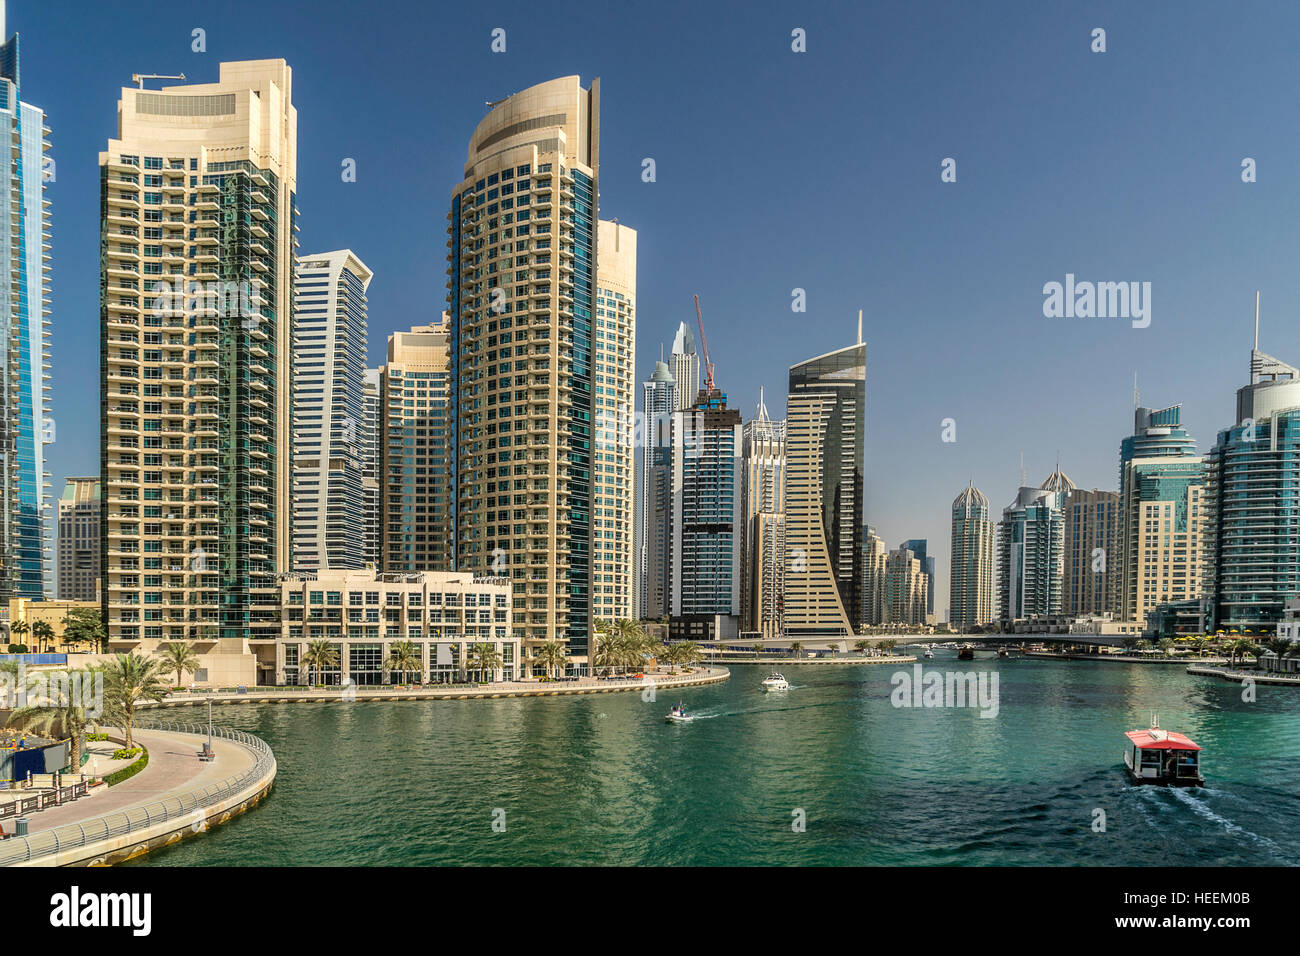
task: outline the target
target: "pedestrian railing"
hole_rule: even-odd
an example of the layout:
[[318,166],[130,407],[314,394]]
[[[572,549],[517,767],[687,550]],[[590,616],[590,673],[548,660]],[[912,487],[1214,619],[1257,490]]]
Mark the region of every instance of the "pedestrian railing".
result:
[[79,782],[69,786],[41,791],[30,797],[21,797],[0,807],[0,819],[17,816],[65,803],[87,794],[89,788],[87,782]]
[[[84,847],[110,838],[146,830],[162,822],[189,819],[199,829],[195,812],[219,803],[266,776],[274,765],[274,757],[269,746],[258,737],[236,730],[212,727],[212,735],[244,746],[257,757],[253,766],[204,788],[53,829],[39,832],[26,837],[13,837],[0,841],[0,866],[36,860],[78,847]],[[208,735],[208,724],[159,721],[140,725],[137,729],[202,735]]]

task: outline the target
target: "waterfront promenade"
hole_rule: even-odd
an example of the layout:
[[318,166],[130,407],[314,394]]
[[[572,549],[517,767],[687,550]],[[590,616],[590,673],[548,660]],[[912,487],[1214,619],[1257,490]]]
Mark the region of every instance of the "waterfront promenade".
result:
[[912,663],[918,659],[914,656],[893,656],[859,657],[852,656],[803,658],[785,657],[748,657],[731,655],[722,657],[709,657],[711,662],[733,665],[764,665],[785,666],[808,665],[878,665]]
[[[149,763],[134,776],[113,787],[100,786],[83,798],[28,814],[28,837],[14,836],[0,842],[0,865],[37,866],[111,865],[225,822],[258,802],[270,789],[277,769],[274,757],[264,742],[243,732],[215,729],[212,740],[213,761],[200,760],[198,755],[208,738],[202,727],[191,724],[172,729],[155,728],[135,730],[135,741],[149,750]],[[13,830],[12,820],[3,821],[8,834]]]
[[648,690],[652,686],[656,691],[719,683],[730,678],[730,671],[720,667],[697,667],[688,672],[651,671],[641,678],[634,677],[610,679],[583,678],[573,681],[517,681],[475,685],[457,685],[407,686],[397,685],[342,687],[249,687],[246,692],[219,691],[172,694],[157,702],[140,702],[138,708],[163,708],[199,705],[211,701],[215,704],[284,703],[328,703],[335,702],[493,699],[597,694]]
[[1214,677],[1234,683],[1241,683],[1247,680],[1266,685],[1300,687],[1300,675],[1280,674],[1263,671],[1238,669],[1227,667],[1208,666],[1199,663],[1188,667],[1186,672],[1190,675]]

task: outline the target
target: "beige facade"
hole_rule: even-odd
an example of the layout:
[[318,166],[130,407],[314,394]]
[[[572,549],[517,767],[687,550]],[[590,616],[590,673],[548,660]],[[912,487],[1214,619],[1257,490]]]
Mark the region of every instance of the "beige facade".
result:
[[207,647],[274,641],[279,631],[276,575],[288,567],[290,522],[290,387],[297,119],[291,100],[291,71],[283,59],[222,63],[218,83],[120,90],[117,133],[99,158],[104,209],[102,252],[102,345],[105,373],[102,479],[107,524],[106,621],[112,649],[128,650],[146,641],[195,639]]
[[[514,635],[509,582],[504,578],[477,578],[471,574],[453,573],[390,574],[365,571],[326,571],[286,575],[280,585],[281,635],[276,648],[275,685],[306,683],[346,684],[350,680],[359,686],[400,682],[400,676],[387,674],[385,666],[395,641],[411,642],[419,654],[421,683],[462,682],[472,676],[473,646],[488,643],[502,660],[488,680],[512,680],[521,675],[521,641]],[[325,640],[335,646],[337,663],[309,676],[303,663],[309,643]]]
[[633,602],[634,480],[633,424],[635,407],[636,269],[637,234],[632,228],[602,219],[598,224],[597,298],[593,328],[593,416],[597,423],[597,445],[593,462],[592,553],[593,558],[591,613],[594,619],[613,620],[638,618]]
[[1069,617],[1112,614],[1120,614],[1119,580],[1122,563],[1120,547],[1120,496],[1118,492],[1074,489],[1065,500],[1065,547],[1062,613]]
[[503,562],[513,584],[514,619],[527,646],[550,640],[565,641],[574,660],[586,661],[592,639],[594,483],[592,479],[594,322],[598,289],[592,269],[598,262],[599,79],[583,90],[579,76],[568,76],[539,84],[496,103],[471,136],[464,179],[452,189],[449,218],[449,295],[457,390],[457,568],[484,575]]
[[781,629],[781,611],[784,580],[782,561],[784,545],[785,421],[772,422],[761,393],[756,417],[744,425],[742,431],[742,560],[741,631],[756,631],[770,637],[779,636]]
[[885,563],[884,582],[884,605],[885,619],[883,623],[915,626],[928,624],[927,616],[929,577],[922,562],[909,549],[898,549],[888,553]]
[[[38,646],[42,650],[48,647],[62,651],[66,619],[71,610],[80,609],[101,610],[98,601],[37,601],[27,598],[11,598],[8,607],[8,624],[9,640],[14,643],[26,644],[35,651]],[[54,636],[47,641],[41,641],[33,633],[31,628],[39,622],[49,624]],[[21,625],[17,630],[14,625]]]
[[[1142,625],[1158,605],[1200,598],[1203,590],[1204,570],[1205,486],[1202,472],[1193,482],[1175,483],[1176,496],[1145,501],[1141,494],[1142,482],[1135,477],[1125,485],[1135,491],[1125,500],[1126,548],[1123,588],[1123,620]],[[1132,471],[1157,468],[1166,462],[1182,468],[1199,466],[1201,459],[1176,458],[1172,459],[1146,458],[1129,462],[1126,467]]]
[[442,324],[416,327],[389,335],[386,363],[379,371],[377,447],[380,523],[378,528],[380,569],[389,572],[449,571],[453,568],[455,543],[452,516],[452,481],[450,340],[446,316]]
[[885,598],[885,582],[886,562],[889,550],[884,540],[869,526],[863,533],[862,586],[861,590],[862,596],[859,625],[863,627],[872,627],[886,623]]

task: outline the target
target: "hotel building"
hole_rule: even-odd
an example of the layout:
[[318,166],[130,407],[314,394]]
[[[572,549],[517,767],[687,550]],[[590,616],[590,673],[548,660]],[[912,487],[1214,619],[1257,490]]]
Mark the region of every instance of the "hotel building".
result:
[[909,549],[902,548],[889,552],[885,561],[883,601],[885,624],[900,624],[906,626],[917,626],[929,623],[928,607],[930,578],[922,561]]
[[[599,79],[584,90],[575,75],[533,86],[496,103],[471,136],[463,179],[452,190],[448,219],[448,268],[455,490],[456,568],[483,575],[503,563],[513,585],[514,621],[528,646],[551,640],[564,641],[574,662],[586,664],[593,632],[593,512],[596,482],[592,457],[598,241]],[[630,523],[631,501],[621,507]]]
[[279,635],[277,575],[289,568],[291,368],[297,116],[291,101],[291,71],[282,59],[221,63],[219,82],[152,89],[123,88],[118,105],[118,132],[99,156],[102,212],[101,273],[102,384],[101,485],[105,499],[105,619],[112,650],[127,650],[155,640],[195,640],[206,653],[218,639],[233,655],[273,644]]
[[789,371],[786,453],[785,524],[786,556],[784,619],[786,635],[792,638],[853,637],[858,610],[862,605],[862,550],[866,376],[865,350],[859,317],[858,343],[795,365]]
[[366,291],[373,274],[349,249],[299,257],[295,283],[293,375],[293,568],[299,570],[364,568],[367,561],[367,522],[365,477],[367,338]]
[[1013,503],[1005,508],[997,530],[998,566],[998,614],[1001,621],[1008,623],[1036,616],[1059,615],[1062,609],[1064,570],[1064,520],[1063,497],[1074,490],[1074,484],[1058,469],[1038,488],[1022,487]]
[[49,503],[49,481],[43,446],[53,440],[48,390],[50,218],[45,193],[47,133],[44,110],[23,100],[20,85],[19,35],[6,38],[4,2],[0,0],[0,89],[0,119],[7,139],[5,184],[0,190],[0,260],[6,267],[5,280],[0,285],[0,303],[5,319],[2,332],[4,387],[0,392],[0,428],[6,438],[0,451],[0,491],[4,518],[0,523],[0,603],[13,598],[43,599],[47,597],[45,576],[50,554],[44,519]]

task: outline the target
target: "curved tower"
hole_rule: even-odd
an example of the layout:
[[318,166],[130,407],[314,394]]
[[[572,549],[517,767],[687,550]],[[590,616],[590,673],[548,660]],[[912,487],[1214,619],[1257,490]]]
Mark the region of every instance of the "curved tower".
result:
[[952,505],[950,602],[949,622],[962,629],[982,626],[994,620],[993,584],[994,525],[991,519],[989,499],[971,484],[957,496]]
[[593,322],[596,299],[599,79],[584,90],[577,75],[535,85],[496,103],[471,136],[463,179],[452,191],[448,219],[449,307],[452,349],[456,569],[512,578],[515,624],[527,647],[548,640],[564,641],[579,665],[585,661],[592,631],[593,397]]

